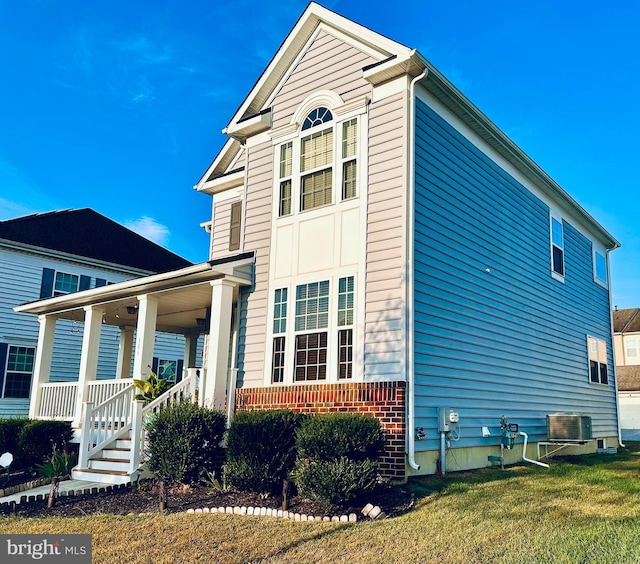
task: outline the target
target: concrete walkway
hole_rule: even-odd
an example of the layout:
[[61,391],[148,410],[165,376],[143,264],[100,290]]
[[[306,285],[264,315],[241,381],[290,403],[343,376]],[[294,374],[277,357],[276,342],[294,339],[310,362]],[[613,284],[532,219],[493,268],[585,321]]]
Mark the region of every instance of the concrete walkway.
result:
[[[88,493],[96,493],[101,488],[105,489],[109,487],[114,488],[107,484],[89,481],[77,480],[69,479],[71,480],[65,480],[59,483],[58,492],[59,497],[69,495],[69,492],[73,492],[77,495]],[[32,499],[33,500],[37,499],[37,496],[42,496],[45,500],[49,494],[50,486],[47,484],[0,498],[0,505],[14,502],[18,504],[26,498],[26,500]]]

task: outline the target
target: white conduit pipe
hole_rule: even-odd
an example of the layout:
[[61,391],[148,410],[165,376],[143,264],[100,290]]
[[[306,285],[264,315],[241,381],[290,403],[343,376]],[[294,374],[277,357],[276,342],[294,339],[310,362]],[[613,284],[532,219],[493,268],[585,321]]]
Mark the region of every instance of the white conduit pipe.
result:
[[545,463],[527,458],[526,455],[526,450],[528,441],[528,437],[527,433],[521,431],[518,433],[524,437],[523,456],[523,461],[524,461],[541,466],[549,469],[549,465]]

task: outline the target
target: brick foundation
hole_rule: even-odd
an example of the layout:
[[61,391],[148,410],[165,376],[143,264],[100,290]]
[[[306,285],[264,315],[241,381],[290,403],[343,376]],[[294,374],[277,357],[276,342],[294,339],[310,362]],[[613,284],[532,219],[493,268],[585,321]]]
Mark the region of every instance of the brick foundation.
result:
[[237,389],[236,394],[236,409],[240,411],[278,409],[285,408],[304,413],[322,413],[349,412],[372,415],[381,422],[386,438],[386,451],[380,462],[381,476],[386,479],[396,481],[405,479],[405,439],[406,435],[405,420],[405,382],[373,382],[368,383],[315,384],[278,387]]

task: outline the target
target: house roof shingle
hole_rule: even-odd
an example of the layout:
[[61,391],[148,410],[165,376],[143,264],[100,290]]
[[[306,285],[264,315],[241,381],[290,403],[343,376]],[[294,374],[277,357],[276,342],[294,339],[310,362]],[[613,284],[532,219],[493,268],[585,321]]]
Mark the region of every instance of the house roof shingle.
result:
[[640,391],[640,365],[633,366],[616,366],[616,372],[618,384],[618,391]]
[[613,319],[614,333],[631,332],[640,332],[640,308],[631,308],[627,309],[613,310]]
[[157,273],[162,273],[190,266],[192,263],[168,250],[89,208],[76,210],[56,211],[25,216],[0,222],[0,238],[24,244]]

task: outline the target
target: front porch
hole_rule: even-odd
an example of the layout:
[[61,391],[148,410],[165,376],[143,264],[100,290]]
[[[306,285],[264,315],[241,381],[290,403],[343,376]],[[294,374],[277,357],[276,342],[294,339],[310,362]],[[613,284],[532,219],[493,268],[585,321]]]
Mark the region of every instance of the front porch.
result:
[[[79,462],[73,478],[111,483],[126,483],[139,470],[144,436],[142,422],[146,415],[179,398],[189,396],[212,408],[227,409],[227,416],[232,417],[234,392],[227,397],[227,390],[235,390],[235,357],[236,310],[241,287],[252,285],[253,253],[204,263],[176,271],[133,280],[18,306],[16,311],[38,315],[40,326],[32,384],[29,417],[35,418],[69,420],[80,444]],[[169,391],[147,405],[135,399],[133,379],[146,379],[151,371],[157,331],[184,335],[184,368]],[[84,322],[79,374],[74,382],[49,382],[54,346],[55,328],[58,318]],[[117,367],[113,379],[96,380],[101,330],[104,325],[117,325],[120,329]],[[202,366],[196,366],[196,346],[199,336],[204,336]]]

